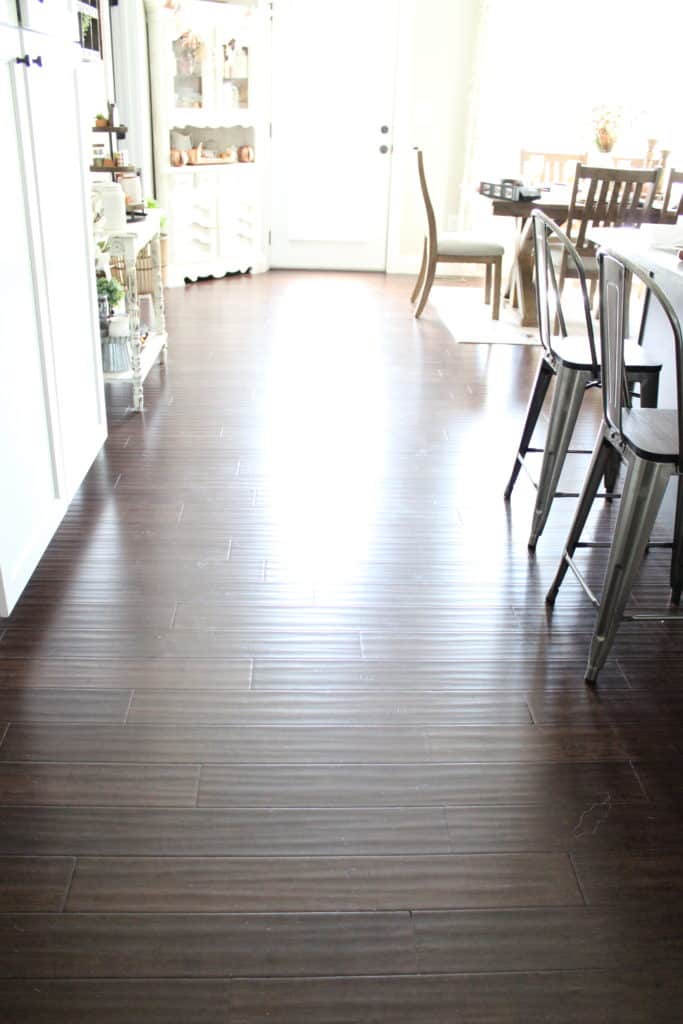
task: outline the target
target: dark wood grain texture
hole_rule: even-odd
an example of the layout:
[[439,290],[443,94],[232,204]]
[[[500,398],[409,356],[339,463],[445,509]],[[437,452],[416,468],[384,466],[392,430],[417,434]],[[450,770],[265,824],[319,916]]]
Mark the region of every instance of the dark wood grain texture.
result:
[[571,905],[583,902],[567,856],[549,853],[427,857],[287,858],[122,858],[79,858],[67,902],[68,911],[161,910],[260,912],[276,911],[385,910],[450,907]]
[[[201,283],[167,293],[170,363],[148,375],[143,416],[129,410],[129,387],[107,387],[109,437],[12,615],[0,631],[0,1024],[502,1024],[522,1022],[640,1024],[681,1019],[683,679],[682,623],[624,623],[597,688],[582,682],[594,612],[569,578],[550,614],[544,601],[573,512],[572,499],[557,500],[533,558],[526,545],[535,495],[521,478],[508,505],[502,500],[539,353],[531,346],[457,344],[432,306],[414,323],[406,278],[364,274],[275,272]],[[652,547],[633,592],[634,606],[650,611],[667,603],[667,551]],[[586,393],[573,446],[591,449],[600,415],[600,394]],[[586,533],[604,543],[610,539],[619,502],[595,504]],[[599,547],[577,554],[591,586],[601,588],[607,551]],[[562,474],[563,490],[580,488],[588,457],[571,455]],[[652,536],[669,539],[675,495],[670,487]]]
[[62,911],[75,865],[75,859],[70,857],[24,857],[0,856],[0,913],[46,911]]
[[302,976],[344,974],[411,974],[417,969],[410,914],[311,914],[305,915],[165,914],[48,914],[0,915],[0,976],[6,978],[130,978]]
[[5,804],[38,805],[63,804],[70,806],[86,805],[123,806],[195,806],[200,770],[197,766],[149,765],[56,764],[0,763],[0,789]]

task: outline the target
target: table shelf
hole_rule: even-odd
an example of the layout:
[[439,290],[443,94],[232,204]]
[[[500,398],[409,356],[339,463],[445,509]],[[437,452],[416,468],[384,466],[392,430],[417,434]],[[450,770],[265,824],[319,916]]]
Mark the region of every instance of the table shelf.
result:
[[[168,341],[167,332],[151,332],[140,348],[140,357],[139,378],[143,384],[151,369],[156,363]],[[103,375],[105,382],[111,383],[116,382],[134,382],[136,376],[132,367],[128,370],[115,372],[105,371]],[[134,342],[130,341],[131,348]]]
[[[152,366],[159,360],[162,365],[166,363],[168,339],[165,324],[164,303],[160,248],[160,211],[151,207],[143,220],[129,223],[124,231],[110,232],[107,236],[108,252],[123,261],[125,298],[130,324],[130,336],[129,341],[131,364],[130,370],[118,372],[105,372],[104,377],[105,382],[131,382],[133,389],[133,406],[136,411],[142,411],[144,404],[144,382]],[[136,267],[137,256],[149,244],[152,258],[153,286],[152,296],[156,320],[156,330],[149,335],[143,345],[140,336],[139,300]]]

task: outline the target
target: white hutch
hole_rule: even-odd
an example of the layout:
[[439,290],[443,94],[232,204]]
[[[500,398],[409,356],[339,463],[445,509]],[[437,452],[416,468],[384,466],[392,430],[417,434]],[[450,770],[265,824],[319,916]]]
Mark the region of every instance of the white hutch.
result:
[[262,271],[267,269],[264,206],[267,154],[269,140],[267,58],[269,11],[261,4],[220,3],[197,0],[170,7],[161,0],[145,0],[148,21],[154,158],[157,199],[167,215],[169,242],[167,281],[170,287],[204,276],[221,276],[229,272]]

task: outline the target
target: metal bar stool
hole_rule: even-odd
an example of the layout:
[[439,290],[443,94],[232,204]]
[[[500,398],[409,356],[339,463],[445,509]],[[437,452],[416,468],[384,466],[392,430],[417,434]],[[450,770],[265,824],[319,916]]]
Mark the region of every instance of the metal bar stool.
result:
[[[598,610],[585,675],[586,682],[594,682],[608,655],[621,620],[655,619],[659,621],[671,616],[664,614],[637,614],[625,616],[624,612],[667,485],[672,476],[680,476],[683,445],[683,339],[679,320],[671,304],[655,281],[636,265],[606,250],[599,252],[600,280],[600,326],[603,378],[603,418],[594,449],[590,466],[558,570],[546,598],[549,605],[554,603],[567,570],[571,568],[587,595]],[[649,299],[659,303],[671,328],[676,360],[677,410],[641,408],[632,408],[625,375],[625,336],[629,278],[638,277],[646,287]],[[626,475],[601,595],[598,599],[592,592],[574,562],[574,553],[580,545],[580,538],[607,462],[615,452],[626,465]],[[670,577],[672,603],[679,604],[683,579],[681,527],[683,504],[679,485],[675,519]]]
[[[578,497],[576,493],[560,492],[557,488],[567,454],[590,454],[586,450],[569,448],[586,389],[601,384],[600,359],[596,347],[585,272],[581,257],[568,236],[542,211],[534,211],[531,218],[531,228],[534,234],[535,276],[539,331],[542,352],[512,473],[504,493],[508,501],[528,452],[544,452],[538,483],[532,479],[537,492],[528,546],[534,549],[547,521],[555,497]],[[626,369],[629,385],[639,383],[641,407],[656,407],[661,363],[648,357],[639,344],[627,342]],[[580,285],[585,327],[585,336],[569,337],[553,258],[571,269],[571,276],[576,277]],[[530,444],[552,377],[556,379],[544,449],[534,448]],[[606,468],[605,483],[607,492],[613,491],[619,462],[612,460]]]

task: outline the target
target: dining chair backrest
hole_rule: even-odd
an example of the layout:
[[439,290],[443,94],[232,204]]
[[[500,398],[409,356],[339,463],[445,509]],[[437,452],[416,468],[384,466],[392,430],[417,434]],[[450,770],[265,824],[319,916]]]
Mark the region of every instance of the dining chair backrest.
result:
[[609,227],[629,225],[638,227],[648,217],[656,189],[660,168],[629,170],[578,165],[568,212],[567,231],[581,256],[594,255],[595,247],[587,238],[587,230],[591,225]]
[[599,371],[593,324],[584,266],[576,248],[563,230],[541,210],[533,210],[532,217],[534,248],[536,296],[540,341],[548,356],[554,356],[553,342],[553,325],[556,320],[562,337],[568,337],[566,321],[562,307],[562,297],[558,284],[553,258],[553,254],[561,250],[580,286],[585,324],[593,373],[597,380]]
[[683,171],[677,171],[672,168],[668,177],[660,218],[660,222],[667,223],[676,223],[678,217],[683,215]]
[[638,278],[644,287],[650,310],[653,301],[658,304],[663,315],[662,322],[669,323],[675,356],[676,389],[678,414],[679,460],[683,451],[683,335],[679,319],[670,301],[653,278],[638,265],[606,249],[600,249],[598,255],[600,278],[600,335],[602,370],[603,413],[608,426],[622,436],[622,410],[631,406],[625,371],[624,350],[626,327],[628,320],[626,306],[631,289],[629,278]]
[[436,222],[434,211],[427,185],[424,164],[423,151],[417,147],[417,159],[419,180],[422,196],[424,202],[428,225],[429,244],[431,251],[436,251],[436,243],[437,239]]
[[546,185],[559,184],[569,184],[572,180],[578,163],[584,164],[587,158],[587,153],[564,153],[524,150],[520,151],[520,173],[523,180],[530,184]]

